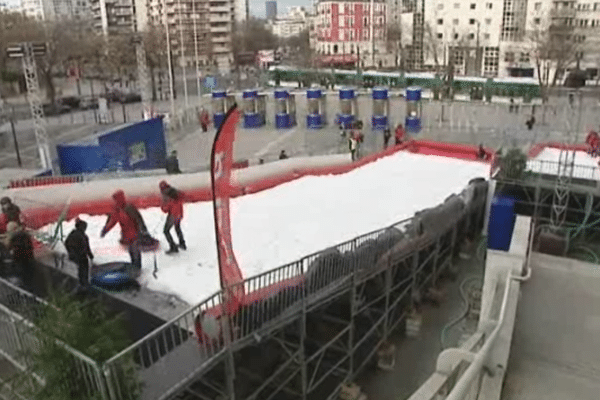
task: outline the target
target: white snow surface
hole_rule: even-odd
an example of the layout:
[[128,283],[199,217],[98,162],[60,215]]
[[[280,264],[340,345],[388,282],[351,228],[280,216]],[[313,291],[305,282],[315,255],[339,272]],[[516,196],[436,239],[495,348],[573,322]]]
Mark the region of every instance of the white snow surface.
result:
[[[528,169],[533,172],[546,174],[557,175],[558,173],[558,165],[562,150],[554,148],[545,148],[534,158],[534,162],[529,162]],[[585,179],[600,180],[600,173],[598,163],[598,159],[591,156],[586,151],[576,151],[575,155],[573,171],[573,177],[578,178]],[[549,163],[536,163],[535,161],[544,161]],[[563,161],[566,161],[566,152],[563,156]]]
[[[305,256],[413,216],[415,212],[441,204],[449,194],[461,192],[472,178],[489,176],[489,168],[487,164],[456,159],[400,152],[341,175],[304,177],[262,192],[231,199],[231,220],[233,245],[237,260],[245,278],[252,276],[300,259]],[[150,233],[161,241],[162,249],[154,253],[143,253],[141,284],[152,290],[171,294],[190,304],[197,304],[220,289],[212,202],[185,203],[182,226],[188,249],[172,256],[163,253],[168,246],[162,232],[165,216],[159,208],[144,209],[142,213]],[[129,261],[128,253],[118,243],[121,229],[117,226],[101,240],[99,235],[107,216],[80,215],[88,224],[88,233],[96,264],[114,261]],[[73,220],[64,224],[65,234],[75,227]],[[155,279],[153,275],[155,256],[158,269]]]

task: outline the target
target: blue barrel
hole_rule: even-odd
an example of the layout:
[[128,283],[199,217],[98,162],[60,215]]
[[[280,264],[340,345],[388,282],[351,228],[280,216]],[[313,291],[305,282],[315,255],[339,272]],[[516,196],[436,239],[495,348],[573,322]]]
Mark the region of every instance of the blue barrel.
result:
[[405,119],[405,128],[407,132],[416,133],[420,132],[421,128],[421,120],[419,117],[413,116],[407,116]]
[[227,95],[226,91],[222,90],[212,91],[212,98],[216,99],[220,98],[224,98],[228,96]]
[[213,118],[213,122],[216,129],[220,129],[219,128],[227,115],[224,113],[214,113]]
[[307,117],[307,128],[310,129],[321,129],[323,126],[323,118],[321,114],[308,114]]
[[307,92],[307,99],[319,99],[322,97],[322,93],[321,89],[308,89]]
[[290,114],[286,113],[277,113],[276,116],[276,125],[277,129],[286,129],[291,127],[291,121]]
[[384,130],[388,125],[388,117],[384,115],[376,115],[372,116],[372,128],[375,130]]
[[516,217],[515,212],[515,201],[513,198],[497,196],[493,198],[491,205],[488,228],[488,248],[498,250],[508,251],[510,246],[513,231]]
[[375,100],[387,100],[388,98],[388,89],[386,88],[373,88],[372,93],[372,99]]
[[338,123],[343,125],[346,129],[350,129],[352,124],[353,123],[355,119],[355,115],[344,114],[340,114],[338,117]]
[[344,88],[339,90],[339,99],[342,100],[350,100],[355,98],[355,93],[354,89],[350,88]]
[[258,95],[258,91],[256,90],[245,90],[243,93],[242,97],[245,99],[250,98],[256,98]]
[[406,101],[420,101],[421,99],[421,95],[422,89],[419,87],[408,87],[406,90],[406,96],[405,94]]
[[261,115],[257,113],[245,113],[244,116],[244,128],[258,128],[262,126],[263,124],[263,120],[262,115]]
[[274,95],[275,99],[285,99],[289,97],[289,92],[286,90],[281,89],[277,89],[274,91]]

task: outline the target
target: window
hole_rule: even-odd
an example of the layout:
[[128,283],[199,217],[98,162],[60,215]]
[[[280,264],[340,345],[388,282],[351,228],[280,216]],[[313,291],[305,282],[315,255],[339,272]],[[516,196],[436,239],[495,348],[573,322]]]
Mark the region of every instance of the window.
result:
[[443,33],[437,33],[437,37],[438,39],[442,39],[443,37]]
[[536,2],[534,5],[534,10],[536,11],[540,11],[541,9],[542,3],[540,2]]
[[459,36],[458,33],[454,33],[454,39],[457,40]]
[[491,18],[486,18],[485,20],[485,24],[490,25],[491,23]]
[[488,40],[490,39],[490,35],[489,33],[485,33],[484,35],[484,39]]
[[458,25],[459,23],[459,19],[453,19],[453,23],[454,25]]
[[492,9],[493,5],[493,3],[487,3],[486,6],[487,9]]
[[541,20],[539,19],[541,18],[535,18],[534,20],[534,24],[537,25],[539,25]]
[[514,57],[515,57],[513,52],[506,52],[505,55],[505,62],[514,62]]
[[454,7],[455,9],[459,9],[460,7],[460,3],[454,3]]
[[475,3],[471,3],[470,5],[470,9],[472,9],[472,10],[476,9],[476,5]]
[[469,19],[469,23],[470,25],[474,25],[475,23],[475,19]]
[[519,62],[524,63],[528,63],[530,60],[529,53],[525,52],[522,52],[520,55]]
[[437,22],[438,25],[443,25],[443,19],[438,19]]
[[474,33],[470,33],[468,36],[468,37],[469,40],[473,40],[475,38],[475,34]]
[[437,3],[437,9],[439,10],[443,10],[444,6],[444,5],[443,3],[439,3],[438,5]]

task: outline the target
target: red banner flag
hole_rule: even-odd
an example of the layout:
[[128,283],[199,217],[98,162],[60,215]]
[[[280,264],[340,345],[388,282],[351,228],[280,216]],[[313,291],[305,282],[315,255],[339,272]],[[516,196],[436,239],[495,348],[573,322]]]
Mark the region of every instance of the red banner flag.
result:
[[224,310],[230,315],[236,312],[244,298],[243,277],[233,251],[230,221],[230,199],[232,184],[233,144],[240,114],[235,103],[228,112],[215,137],[211,154],[211,174],[213,201],[220,281],[224,296]]

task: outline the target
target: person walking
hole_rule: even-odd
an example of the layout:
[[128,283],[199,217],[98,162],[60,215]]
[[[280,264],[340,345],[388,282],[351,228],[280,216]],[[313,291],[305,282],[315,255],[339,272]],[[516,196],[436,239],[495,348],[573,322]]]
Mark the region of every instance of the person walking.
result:
[[[163,232],[169,244],[169,249],[165,252],[168,254],[178,253],[179,249],[187,250],[185,240],[181,228],[181,223],[183,216],[183,194],[179,191],[172,187],[166,182],[166,181],[162,181],[159,183],[159,187],[162,197],[161,210],[168,215],[164,227]],[[176,245],[170,232],[169,231],[174,227],[179,242],[179,246]]]
[[528,129],[528,130],[532,130],[532,129],[534,125],[536,120],[535,119],[534,115],[531,115],[529,119],[526,121],[526,125]]
[[118,223],[121,228],[121,238],[120,243],[126,245],[131,259],[131,263],[136,271],[136,274],[140,272],[142,267],[141,262],[140,240],[142,236],[149,236],[145,223],[138,209],[132,204],[126,202],[125,193],[121,190],[117,190],[112,196],[115,206],[113,211],[109,216],[107,221],[101,232],[101,239]]
[[75,228],[70,232],[65,241],[65,246],[67,250],[69,258],[72,261],[78,266],[78,275],[79,285],[84,289],[89,286],[90,272],[90,262],[94,257],[89,244],[89,239],[86,233],[87,223],[77,217],[75,224]]
[[202,129],[203,133],[205,133],[208,131],[208,127],[210,123],[210,118],[209,113],[205,110],[207,109],[202,108],[200,114],[200,122]]
[[356,160],[356,156],[358,143],[356,137],[354,133],[351,133],[348,139],[349,143],[349,148],[351,155],[351,160],[354,161]]
[[286,154],[285,150],[281,150],[280,154],[279,155],[279,160],[281,160],[288,159],[288,155]]
[[398,125],[395,130],[395,144],[398,145],[402,143],[404,139],[405,135],[405,131],[402,124],[398,124]]
[[389,126],[386,126],[386,127],[383,132],[384,146],[384,150],[387,149],[391,136],[391,132]]
[[170,155],[166,160],[165,168],[167,173],[170,174],[178,174],[182,173],[179,167],[179,162],[177,156],[177,151],[173,150]]

